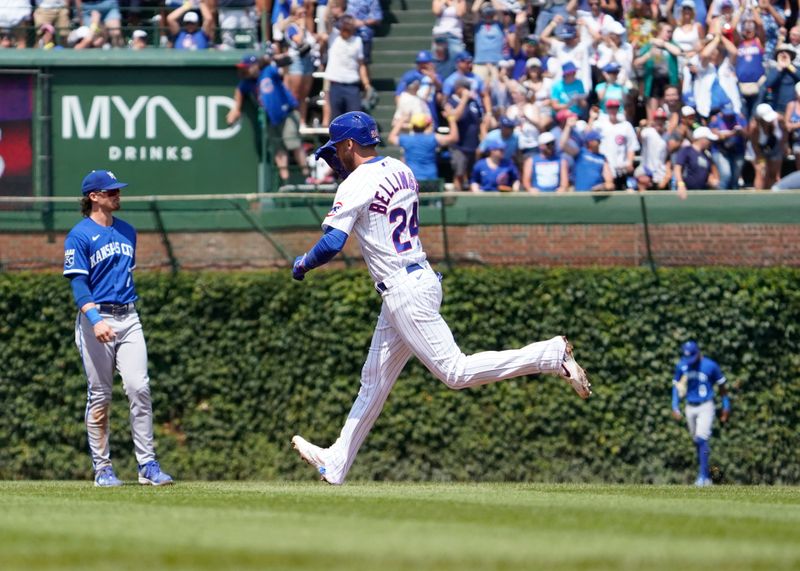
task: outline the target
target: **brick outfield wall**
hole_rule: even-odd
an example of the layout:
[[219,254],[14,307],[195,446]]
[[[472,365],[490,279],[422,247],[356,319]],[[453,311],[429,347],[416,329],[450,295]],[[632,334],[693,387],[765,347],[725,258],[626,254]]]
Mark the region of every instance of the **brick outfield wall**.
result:
[[[451,259],[458,265],[483,264],[585,267],[590,266],[640,266],[648,263],[643,225],[480,225],[448,228],[448,241]],[[663,224],[650,226],[650,236],[654,260],[658,266],[738,266],[761,267],[778,265],[800,267],[800,224]],[[200,232],[169,234],[170,242],[181,267],[185,269],[255,269],[288,267],[288,263],[264,237],[254,232]],[[64,233],[0,233],[0,270],[44,270],[60,268],[63,258]],[[137,251],[137,268],[142,269],[166,269],[171,266],[160,233],[140,233]],[[291,257],[306,251],[321,235],[318,230],[274,232],[273,237]],[[442,227],[426,226],[421,229],[421,237],[430,260],[435,263],[444,260]],[[350,240],[344,252],[355,264],[361,264],[357,241]],[[332,263],[342,267],[343,261]]]

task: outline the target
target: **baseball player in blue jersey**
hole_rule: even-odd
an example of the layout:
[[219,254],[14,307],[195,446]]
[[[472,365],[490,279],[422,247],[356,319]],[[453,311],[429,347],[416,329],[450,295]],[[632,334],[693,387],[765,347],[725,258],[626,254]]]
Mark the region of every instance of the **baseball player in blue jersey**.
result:
[[303,459],[316,468],[323,480],[335,485],[343,483],[359,449],[375,422],[395,381],[411,356],[415,356],[440,380],[452,389],[462,389],[520,376],[547,373],[561,376],[584,400],[591,395],[587,375],[574,359],[571,346],[564,337],[558,336],[514,350],[483,352],[467,356],[461,351],[439,312],[442,296],[440,278],[427,261],[419,236],[419,186],[413,172],[402,161],[378,155],[376,147],[380,140],[376,122],[363,112],[350,112],[336,118],[329,126],[330,141],[316,151],[316,158],[323,158],[344,181],[338,187],[333,206],[323,224],[324,235],[310,251],[296,259],[292,271],[294,279],[302,281],[307,272],[331,260],[344,246],[349,236],[355,234],[376,289],[382,297],[382,307],[361,377],[361,387],[338,439],[328,448],[320,448],[297,435],[292,438],[293,445]]
[[691,340],[681,345],[682,356],[675,368],[672,393],[672,415],[677,421],[682,419],[679,404],[682,399],[686,400],[685,411],[687,424],[697,451],[699,467],[698,475],[695,485],[701,487],[712,485],[709,470],[710,449],[709,445],[715,413],[714,396],[714,386],[718,387],[723,407],[720,419],[723,423],[727,422],[730,412],[730,400],[727,394],[726,379],[716,362],[702,355],[696,342]]
[[79,350],[88,383],[87,403],[85,419],[95,475],[95,486],[110,487],[123,485],[112,469],[109,446],[109,417],[114,370],[119,371],[130,406],[130,423],[137,461],[139,483],[158,486],[172,483],[172,478],[161,470],[154,452],[152,411],[147,364],[147,352],[141,324],[134,303],[138,298],[133,283],[132,272],[135,267],[136,232],[130,224],[113,216],[113,212],[120,209],[120,189],[128,185],[118,181],[111,171],[95,170],[83,179],[81,209],[84,219],[75,225],[66,237],[63,273],[70,281],[78,311],[75,327],[75,340]]

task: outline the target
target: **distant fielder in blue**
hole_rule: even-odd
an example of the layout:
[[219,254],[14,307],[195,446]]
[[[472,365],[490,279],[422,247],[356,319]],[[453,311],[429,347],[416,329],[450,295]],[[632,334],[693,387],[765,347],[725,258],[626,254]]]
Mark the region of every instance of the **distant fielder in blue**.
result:
[[681,358],[675,369],[672,394],[672,415],[677,420],[681,420],[682,416],[679,406],[682,399],[686,400],[685,411],[687,424],[697,451],[699,467],[698,475],[695,485],[701,487],[712,485],[709,469],[710,449],[709,445],[715,413],[714,388],[717,387],[722,399],[722,412],[719,421],[726,423],[730,414],[730,400],[727,394],[726,379],[717,363],[701,354],[698,344],[692,340],[684,343],[681,348]]
[[75,327],[75,340],[80,353],[88,384],[85,420],[95,475],[95,486],[110,487],[123,485],[114,472],[110,458],[109,439],[109,414],[112,396],[112,383],[115,369],[120,373],[129,403],[131,429],[138,466],[138,480],[140,484],[158,486],[172,483],[172,477],[161,471],[154,449],[152,410],[147,363],[147,350],[141,324],[134,303],[138,299],[131,275],[135,265],[136,231],[129,223],[112,216],[120,207],[120,189],[127,186],[110,171],[96,170],[88,174],[82,182],[81,212],[85,219],[75,225],[66,237],[63,275],[69,279],[78,311]]

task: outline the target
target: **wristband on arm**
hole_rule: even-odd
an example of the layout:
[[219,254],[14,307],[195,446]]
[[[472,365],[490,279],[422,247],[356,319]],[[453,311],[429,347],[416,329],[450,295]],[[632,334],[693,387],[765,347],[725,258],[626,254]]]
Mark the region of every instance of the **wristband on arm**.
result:
[[672,393],[672,410],[674,411],[678,411],[679,413],[679,405],[680,401],[677,388],[674,384],[673,386]]
[[103,320],[97,308],[96,307],[92,307],[85,312],[85,314],[88,319],[93,326]]
[[730,399],[728,395],[727,394],[722,396],[722,404],[723,410],[729,412],[730,410]]

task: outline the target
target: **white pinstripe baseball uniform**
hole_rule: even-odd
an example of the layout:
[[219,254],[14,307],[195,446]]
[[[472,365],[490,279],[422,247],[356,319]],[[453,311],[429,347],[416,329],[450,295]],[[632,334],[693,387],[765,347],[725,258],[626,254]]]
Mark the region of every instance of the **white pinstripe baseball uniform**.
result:
[[[328,449],[322,449],[295,435],[293,442],[303,458],[316,467],[327,482],[334,484],[343,483],[359,449],[377,418],[394,383],[409,358],[414,355],[440,380],[453,389],[461,389],[525,375],[551,373],[575,377],[578,371],[564,367],[574,363],[565,338],[559,336],[514,350],[483,352],[468,356],[461,352],[447,324],[439,313],[442,296],[440,276],[430,269],[418,235],[418,185],[412,171],[403,163],[393,158],[375,157],[357,168],[339,187],[333,205],[323,225],[357,237],[369,271],[384,301],[361,377],[361,388],[338,438]],[[584,375],[581,386],[588,397],[588,383]]]

